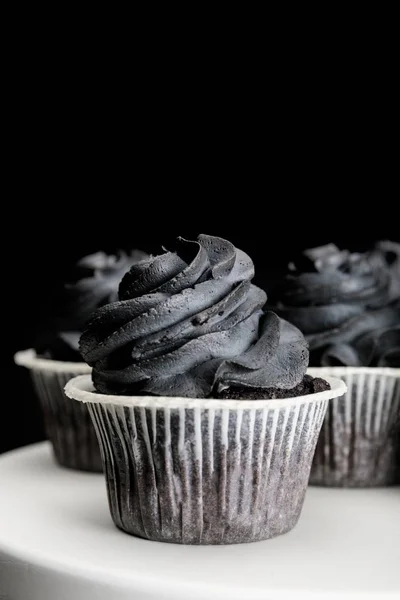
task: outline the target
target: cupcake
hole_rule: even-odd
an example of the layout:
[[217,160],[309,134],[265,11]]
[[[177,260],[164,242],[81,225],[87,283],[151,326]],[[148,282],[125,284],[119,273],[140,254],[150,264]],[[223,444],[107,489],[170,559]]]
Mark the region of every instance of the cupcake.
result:
[[83,258],[77,264],[75,281],[65,286],[62,311],[53,318],[51,324],[38,338],[35,348],[19,352],[15,355],[16,363],[28,368],[43,412],[47,436],[51,441],[57,462],[62,466],[87,471],[101,471],[102,467],[99,447],[90,416],[85,406],[71,401],[64,393],[64,387],[68,380],[77,375],[90,372],[90,367],[83,362],[79,350],[79,337],[91,313],[100,306],[117,298],[118,284],[122,276],[133,263],[147,257],[145,253],[134,251],[131,255],[121,252],[115,256],[99,252]]
[[270,305],[281,316],[301,329],[309,343],[311,372],[317,376],[333,375],[344,379],[348,388],[344,401],[334,401],[330,404],[318,443],[310,479],[311,484],[353,487],[379,486],[400,483],[399,437],[400,397],[400,245],[392,242],[379,242],[372,251],[362,254],[340,250],[332,244],[305,251],[297,261],[291,264],[285,278],[273,287]]
[[101,447],[111,514],[116,526],[130,534],[156,541],[190,544],[229,544],[267,539],[291,530],[300,516],[316,443],[329,399],[344,394],[345,383],[328,376],[325,381],[307,376],[308,351],[305,339],[298,329],[271,312],[263,312],[266,294],[251,283],[254,273],[252,260],[226,240],[201,234],[196,242],[178,239],[176,249],[133,266],[121,281],[118,301],[103,307],[95,312],[81,338],[81,354],[93,369],[92,374],[74,378],[66,385],[66,395],[89,407]]

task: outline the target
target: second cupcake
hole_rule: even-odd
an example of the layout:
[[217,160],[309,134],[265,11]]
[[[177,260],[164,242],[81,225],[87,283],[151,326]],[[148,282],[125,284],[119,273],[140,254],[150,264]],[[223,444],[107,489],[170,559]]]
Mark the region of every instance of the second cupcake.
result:
[[272,291],[271,304],[278,313],[302,329],[310,346],[310,364],[315,368],[309,371],[316,376],[336,376],[344,379],[348,388],[344,401],[334,401],[330,404],[317,447],[310,480],[313,484],[333,486],[364,487],[400,484],[400,245],[390,242],[381,242],[370,252],[361,254],[340,250],[332,244],[305,251],[296,263],[292,264],[287,275]]
[[131,255],[121,252],[116,255],[110,255],[100,252],[82,258],[78,263],[75,270],[75,281],[65,286],[60,303],[60,308],[56,308],[50,324],[44,328],[37,340],[36,348],[18,352],[15,356],[16,363],[29,369],[34,387],[43,413],[46,433],[52,444],[55,458],[60,465],[70,468],[88,471],[101,471],[102,467],[99,447],[93,426],[86,407],[73,402],[65,396],[64,387],[68,380],[77,375],[90,372],[90,367],[83,362],[79,350],[79,337],[89,316],[95,309],[117,297],[118,283],[124,272],[135,262],[148,256],[144,253],[135,250]]

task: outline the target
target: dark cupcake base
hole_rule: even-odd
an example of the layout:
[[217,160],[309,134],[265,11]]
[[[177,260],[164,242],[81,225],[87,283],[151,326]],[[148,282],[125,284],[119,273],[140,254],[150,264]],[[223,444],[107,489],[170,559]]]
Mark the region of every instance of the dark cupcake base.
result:
[[253,409],[145,408],[100,404],[88,404],[102,448],[110,511],[116,526],[127,533],[155,541],[184,544],[233,544],[265,540],[290,531],[299,519],[307,487],[312,458],[328,401],[303,402],[299,399],[298,403],[284,407]]
[[309,375],[305,375],[302,382],[295,387],[290,389],[272,388],[256,388],[232,387],[225,389],[213,396],[217,399],[225,399],[242,400],[247,399],[251,400],[264,399],[282,399],[303,396],[331,389],[329,385],[323,378],[314,378]]
[[54,372],[48,371],[32,370],[31,374],[35,389],[39,398],[44,418],[46,433],[52,445],[55,459],[61,466],[72,469],[91,472],[103,472],[102,463],[99,446],[94,428],[86,405],[66,397],[64,390],[66,383],[77,373]]
[[[379,373],[375,374],[374,370],[362,369],[357,373],[352,372],[350,368],[348,374],[340,372],[339,376],[345,380],[348,390],[344,397],[334,399],[330,402],[318,442],[310,476],[310,484],[320,486],[360,488],[388,486],[400,484],[400,378]],[[334,375],[333,370],[327,374]]]

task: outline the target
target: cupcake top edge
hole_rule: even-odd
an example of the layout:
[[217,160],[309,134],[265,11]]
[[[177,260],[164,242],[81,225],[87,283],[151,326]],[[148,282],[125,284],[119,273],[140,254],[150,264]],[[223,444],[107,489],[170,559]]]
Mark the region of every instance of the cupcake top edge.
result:
[[65,385],[65,392],[68,397],[77,401],[88,404],[130,408],[183,409],[188,410],[192,409],[207,410],[236,410],[283,409],[299,406],[303,404],[310,404],[343,396],[347,390],[347,386],[343,380],[329,375],[324,376],[328,385],[328,389],[315,393],[299,396],[275,399],[226,399],[159,396],[135,395],[115,395],[99,393],[95,390],[90,374],[76,376]]

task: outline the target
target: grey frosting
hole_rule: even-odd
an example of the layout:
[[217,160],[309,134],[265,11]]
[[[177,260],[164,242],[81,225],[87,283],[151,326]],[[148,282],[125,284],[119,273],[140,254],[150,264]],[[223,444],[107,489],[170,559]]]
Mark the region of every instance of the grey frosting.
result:
[[232,385],[264,388],[275,387],[290,389],[302,381],[308,364],[308,350],[304,337],[297,328],[281,319],[275,313],[262,311],[266,298],[266,293],[251,283],[254,273],[254,266],[250,257],[227,241],[217,237],[202,235],[195,241],[188,241],[178,237],[176,251],[162,254],[134,265],[122,280],[119,289],[119,300],[96,311],[81,338],[80,347],[82,356],[93,368],[93,383],[99,393],[144,394],[190,397],[209,397],[214,389],[222,389]]
[[134,250],[128,253],[121,251],[114,255],[100,251],[84,257],[77,262],[74,271],[74,282],[65,284],[62,296],[56,304],[56,308],[50,320],[50,324],[44,329],[36,341],[36,351],[42,356],[58,360],[71,361],[82,361],[79,349],[79,339],[82,331],[91,314],[102,305],[115,301],[118,297],[118,285],[123,275],[134,263],[149,257],[146,253],[139,250]]
[[375,252],[378,253],[383,261],[384,266],[388,269],[389,277],[388,298],[388,302],[396,301],[400,299],[400,244],[395,242],[385,240],[377,243],[375,247]]
[[117,254],[107,254],[101,251],[86,256],[79,260],[76,266],[76,281],[65,285],[66,293],[65,307],[66,311],[66,318],[70,320],[76,330],[82,330],[92,313],[99,307],[118,299],[118,287],[122,277],[131,266],[136,263],[148,258],[148,254],[139,250],[133,250],[128,253],[120,250]]
[[400,302],[400,244],[386,241],[378,243],[372,251],[362,254],[340,250],[333,244],[306,250],[296,263],[291,263],[288,274],[281,283],[274,288],[270,306],[281,316],[287,319],[301,329],[310,345],[310,365],[392,366],[400,365],[399,350]]

